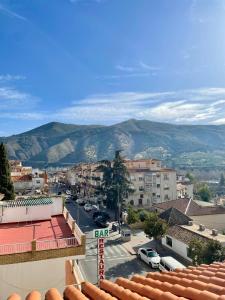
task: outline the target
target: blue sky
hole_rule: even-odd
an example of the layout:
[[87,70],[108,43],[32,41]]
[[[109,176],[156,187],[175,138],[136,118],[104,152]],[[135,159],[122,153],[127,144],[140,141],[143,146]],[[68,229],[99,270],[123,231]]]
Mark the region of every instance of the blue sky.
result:
[[51,121],[79,124],[112,124],[132,118],[183,124],[225,124],[225,0],[50,0],[46,1],[36,0],[0,0],[0,137],[22,132]]

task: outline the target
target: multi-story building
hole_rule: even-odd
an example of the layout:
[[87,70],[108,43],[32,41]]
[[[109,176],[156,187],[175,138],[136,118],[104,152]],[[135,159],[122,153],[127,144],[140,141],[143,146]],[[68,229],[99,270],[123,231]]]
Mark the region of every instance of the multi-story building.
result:
[[177,198],[192,198],[193,200],[193,185],[188,178],[182,175],[177,175]]
[[[164,201],[172,200],[176,199],[176,171],[172,169],[164,168],[163,169],[161,161],[154,159],[149,159],[147,160],[142,159],[138,160],[126,160],[125,164],[129,172],[129,177],[133,191],[134,192],[127,195],[127,203],[137,206],[150,206],[154,203],[160,203]],[[103,174],[95,169],[99,166],[99,163],[94,163],[90,164],[86,163],[84,164],[80,164],[69,171],[67,176],[68,182],[78,184],[87,192],[84,194],[89,194],[93,193],[96,187],[100,186]]]
[[67,279],[72,272],[72,268],[68,269],[68,261],[84,258],[85,252],[85,236],[63,205],[62,197],[52,197],[50,198],[41,198],[12,201],[0,201],[0,283],[1,299],[6,299],[8,294],[19,293],[24,300],[26,293],[33,289],[39,289],[43,293],[51,286],[57,285],[61,292],[68,283]]
[[30,191],[40,190],[47,191],[48,179],[47,173],[38,169],[32,169],[32,167],[25,167],[23,166],[21,161],[10,161],[11,173],[11,177],[14,187],[16,193]]
[[126,161],[125,164],[129,172],[130,179],[132,188],[134,192],[129,194],[127,199],[127,203],[137,206],[150,206],[153,204],[176,199],[176,172],[175,170],[162,167],[161,161],[153,159],[147,160],[140,160]]

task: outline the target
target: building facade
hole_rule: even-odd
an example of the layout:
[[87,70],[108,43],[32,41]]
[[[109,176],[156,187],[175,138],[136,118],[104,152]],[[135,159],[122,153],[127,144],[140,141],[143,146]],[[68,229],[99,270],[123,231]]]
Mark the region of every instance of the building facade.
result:
[[[162,165],[161,161],[154,159],[149,159],[147,160],[141,159],[139,160],[126,160],[124,163],[129,171],[129,178],[133,192],[129,194],[125,200],[129,204],[136,206],[150,206],[155,203],[159,203],[170,200],[176,199],[176,170],[165,168]],[[67,179],[69,184],[74,185],[79,185],[83,188],[85,195],[91,195],[101,184],[103,173],[96,170],[100,163],[83,163],[76,166],[67,172]]]

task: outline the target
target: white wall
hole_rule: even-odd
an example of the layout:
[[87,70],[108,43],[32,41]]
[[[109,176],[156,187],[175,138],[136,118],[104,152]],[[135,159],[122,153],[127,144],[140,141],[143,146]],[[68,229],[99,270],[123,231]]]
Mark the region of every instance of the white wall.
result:
[[27,190],[31,190],[33,188],[33,184],[32,181],[15,181],[17,182],[13,182],[14,187],[15,191],[23,191],[29,189]]
[[173,251],[178,254],[182,257],[190,261],[192,261],[187,255],[187,251],[188,245],[187,245],[184,243],[168,235],[166,235],[172,239],[172,247],[170,247],[170,246],[166,244],[166,236],[162,238],[162,244]]
[[52,210],[51,214],[52,212],[52,215],[58,215],[63,213],[63,198],[61,197],[51,197],[52,201],[53,200]]
[[57,259],[51,259],[39,261],[13,264],[0,266],[0,287],[1,299],[7,299],[10,294],[14,293],[18,293],[23,300],[25,297],[29,292],[33,290],[39,290],[42,294],[42,300],[45,293],[49,288],[54,287],[58,289],[62,293],[65,286],[65,258],[61,258]]
[[23,206],[13,207],[1,207],[0,213],[1,219],[1,223],[19,222],[28,221],[42,220],[49,219],[51,218],[52,208],[52,204],[48,205],[32,206],[25,207]]

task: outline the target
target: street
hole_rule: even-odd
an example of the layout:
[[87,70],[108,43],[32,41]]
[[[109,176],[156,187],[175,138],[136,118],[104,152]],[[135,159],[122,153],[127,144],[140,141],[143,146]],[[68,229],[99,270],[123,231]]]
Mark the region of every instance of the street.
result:
[[[143,274],[152,270],[148,265],[141,261],[134,255],[130,255],[130,253],[123,247],[123,243],[120,239],[120,237],[117,232],[111,232],[110,237],[106,239],[105,244],[105,268],[106,270],[105,275],[106,279],[114,279],[120,276],[127,277],[137,273],[139,274]],[[93,230],[97,228],[93,221],[90,213],[85,212],[82,206],[79,206],[76,202],[72,202],[67,204],[66,206],[72,216],[76,221],[81,229],[86,235],[87,240],[86,251],[86,258],[80,261],[79,264],[80,268],[85,280],[86,280],[92,283],[97,283],[97,240],[93,238]]]

